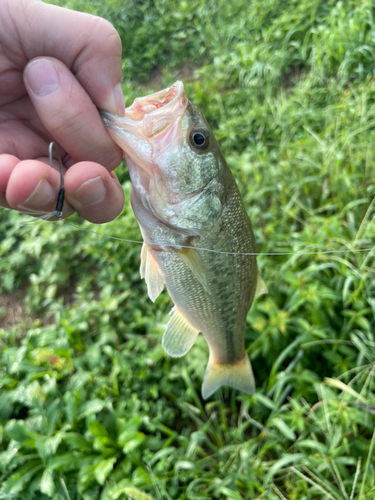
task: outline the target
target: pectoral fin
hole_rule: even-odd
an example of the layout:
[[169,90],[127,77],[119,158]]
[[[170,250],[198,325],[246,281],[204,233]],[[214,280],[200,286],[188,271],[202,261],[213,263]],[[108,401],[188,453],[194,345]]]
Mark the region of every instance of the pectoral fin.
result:
[[171,310],[172,316],[169,322],[164,333],[162,341],[162,346],[166,353],[173,357],[180,357],[184,355],[188,352],[195,342],[199,333],[199,330],[195,329],[187,320],[184,315],[175,308]]
[[257,277],[256,289],[255,292],[254,299],[258,297],[263,294],[267,294],[268,293],[268,289],[266,285],[260,275],[258,270]]
[[183,262],[187,265],[194,275],[206,290],[208,294],[212,294],[209,287],[206,273],[204,268],[204,264],[202,259],[198,251],[192,247],[187,248],[183,248],[177,251],[177,253]]
[[148,248],[146,243],[144,243],[142,248],[141,257],[141,265],[140,270],[141,278],[145,279],[148,289],[148,294],[150,299],[154,302],[159,295],[163,289],[164,283],[164,277],[155,259],[152,254]]

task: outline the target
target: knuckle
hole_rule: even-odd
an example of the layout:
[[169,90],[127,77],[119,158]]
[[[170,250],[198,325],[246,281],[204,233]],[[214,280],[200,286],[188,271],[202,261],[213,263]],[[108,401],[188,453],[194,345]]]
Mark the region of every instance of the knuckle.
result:
[[90,38],[95,41],[95,43],[100,45],[102,49],[106,51],[111,54],[121,54],[121,40],[119,35],[117,31],[113,25],[108,21],[100,17],[93,17],[92,25],[90,31]]
[[69,136],[73,134],[78,134],[83,127],[85,126],[86,122],[83,110],[64,108],[58,111],[50,116],[48,125],[48,129],[65,137]]
[[106,168],[110,172],[112,171],[120,165],[122,159],[122,155],[121,151],[117,148],[112,148],[108,147],[108,149],[102,149],[100,153],[98,151],[97,158],[97,162]]

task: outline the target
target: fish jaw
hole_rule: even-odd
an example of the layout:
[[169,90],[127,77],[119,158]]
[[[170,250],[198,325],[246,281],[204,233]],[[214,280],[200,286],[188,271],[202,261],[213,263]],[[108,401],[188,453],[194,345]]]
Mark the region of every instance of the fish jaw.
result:
[[[103,122],[112,138],[123,150],[133,186],[138,192],[150,211],[156,216],[162,218],[165,213],[170,213],[170,202],[181,201],[179,197],[175,200],[173,192],[165,183],[165,179],[169,174],[162,171],[163,162],[157,161],[161,154],[170,147],[179,148],[183,140],[181,132],[181,121],[185,114],[188,103],[182,81],[177,81],[170,87],[159,92],[143,97],[136,98],[131,106],[126,109],[125,118],[104,111],[100,111]],[[156,201],[156,206],[153,206],[152,200]]]
[[126,111],[126,117],[133,121],[141,120],[143,129],[143,134],[147,139],[151,139],[155,138],[164,132],[181,116],[185,113],[186,108],[188,101],[185,92],[183,82],[177,81],[170,87],[159,92],[143,97],[136,98],[133,103]]
[[139,167],[151,173],[153,166],[153,154],[156,147],[160,147],[176,139],[176,124],[185,112],[188,102],[182,82],[177,81],[170,87],[159,92],[143,97],[136,98],[131,106],[126,108],[125,117],[121,117],[105,111],[100,111],[103,122],[114,141],[121,147],[124,152],[126,160],[131,159]]

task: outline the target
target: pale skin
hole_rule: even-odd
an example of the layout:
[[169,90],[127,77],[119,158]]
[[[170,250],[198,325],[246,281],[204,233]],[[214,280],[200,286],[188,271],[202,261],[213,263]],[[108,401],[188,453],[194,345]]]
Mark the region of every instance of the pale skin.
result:
[[101,18],[45,4],[40,0],[0,0],[0,207],[17,210],[27,207],[31,209],[49,212],[54,211],[59,188],[58,162],[54,161],[54,169],[49,168],[48,147],[52,140],[57,143],[63,160],[65,196],[64,218],[76,212],[91,222],[102,223],[113,219],[121,212],[124,202],[123,191],[113,171],[120,164],[122,156],[121,150],[111,139],[102,123],[97,108],[124,116],[125,110],[123,97],[120,85],[121,75],[121,43],[118,33],[110,23]]

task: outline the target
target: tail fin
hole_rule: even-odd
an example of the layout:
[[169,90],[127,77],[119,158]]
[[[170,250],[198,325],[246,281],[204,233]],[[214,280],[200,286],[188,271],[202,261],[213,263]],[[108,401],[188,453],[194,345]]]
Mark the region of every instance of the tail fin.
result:
[[246,353],[244,359],[232,365],[224,365],[215,363],[210,357],[207,367],[202,386],[202,397],[206,399],[211,396],[214,392],[222,386],[227,385],[251,395],[255,393],[255,382],[250,361]]

